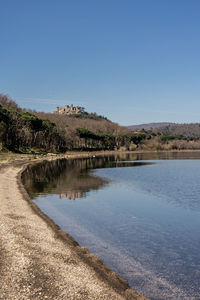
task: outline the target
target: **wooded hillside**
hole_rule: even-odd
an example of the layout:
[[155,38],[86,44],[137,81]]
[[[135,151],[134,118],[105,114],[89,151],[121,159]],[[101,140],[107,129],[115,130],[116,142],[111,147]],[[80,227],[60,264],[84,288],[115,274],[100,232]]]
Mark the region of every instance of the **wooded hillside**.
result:
[[[64,137],[58,129],[55,124],[46,119],[41,119],[32,114],[28,112],[23,111],[18,107],[16,103],[11,100],[7,99],[4,96],[1,102],[0,98],[0,149],[7,149],[13,151],[26,152],[28,148],[30,152],[32,149],[40,151],[46,151],[48,148],[48,151],[57,152],[63,151],[66,147]],[[2,103],[5,105],[3,107]]]
[[200,123],[191,123],[189,124],[172,124],[165,126],[163,126],[154,131],[156,132],[154,133],[158,133],[170,135],[181,135],[187,138],[195,138],[199,139],[200,137]]
[[68,150],[90,151],[95,150],[148,150],[152,151],[186,149],[200,149],[200,124],[181,124],[170,125],[147,131],[143,130],[133,131],[110,121],[103,117],[98,116],[96,113],[88,114],[85,119],[84,116],[78,117],[74,117],[50,113],[39,112],[20,108],[12,99],[4,95],[0,95],[0,151],[4,150],[8,150],[25,153],[60,152],[64,152]]
[[152,137],[147,133],[135,133],[128,130],[128,129],[110,121],[103,117],[98,117],[98,115],[93,113],[91,118],[87,116],[86,118],[76,118],[64,115],[60,115],[52,113],[47,113],[28,110],[20,108],[12,99],[4,95],[0,95],[0,125],[1,131],[0,138],[1,148],[13,151],[26,152],[35,152],[39,151],[54,152],[62,152],[68,150],[109,150],[118,149],[122,147],[125,149],[134,149],[138,147],[141,142]]

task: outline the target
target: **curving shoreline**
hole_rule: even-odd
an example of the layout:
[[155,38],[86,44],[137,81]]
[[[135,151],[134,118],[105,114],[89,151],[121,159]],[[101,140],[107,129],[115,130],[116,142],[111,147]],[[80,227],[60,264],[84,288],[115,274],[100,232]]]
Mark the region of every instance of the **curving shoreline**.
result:
[[1,255],[0,264],[0,272],[2,284],[0,288],[0,299],[98,299],[148,299],[145,297],[130,288],[126,280],[122,278],[102,262],[97,256],[90,253],[88,249],[79,245],[70,235],[65,232],[37,207],[29,197],[22,184],[21,179],[21,174],[29,163],[23,162],[18,166],[13,164],[0,169],[0,192],[2,209],[0,213],[0,233],[1,231],[0,246]]

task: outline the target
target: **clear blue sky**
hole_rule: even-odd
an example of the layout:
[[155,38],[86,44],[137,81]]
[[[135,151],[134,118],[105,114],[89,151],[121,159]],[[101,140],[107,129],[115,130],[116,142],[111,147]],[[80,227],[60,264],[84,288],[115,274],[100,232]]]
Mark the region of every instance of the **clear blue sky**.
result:
[[157,121],[188,122],[200,122],[200,0],[194,0],[49,0],[0,0],[0,93],[7,94],[23,107],[46,111],[53,111],[57,105],[73,104],[84,106],[88,112],[95,111],[123,125],[128,125]]

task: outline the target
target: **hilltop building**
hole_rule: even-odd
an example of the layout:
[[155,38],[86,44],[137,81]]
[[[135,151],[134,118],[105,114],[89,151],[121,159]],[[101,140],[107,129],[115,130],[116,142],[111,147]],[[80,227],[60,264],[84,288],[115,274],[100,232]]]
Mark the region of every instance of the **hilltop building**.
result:
[[84,112],[84,108],[79,106],[73,106],[73,104],[69,105],[71,106],[67,105],[64,107],[57,107],[55,112],[56,114],[65,115],[74,115],[83,114]]

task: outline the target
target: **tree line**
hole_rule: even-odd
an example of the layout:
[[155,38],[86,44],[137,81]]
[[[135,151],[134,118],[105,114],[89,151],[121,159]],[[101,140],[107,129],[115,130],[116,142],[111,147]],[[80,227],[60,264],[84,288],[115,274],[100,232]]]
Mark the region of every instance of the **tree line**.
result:
[[64,137],[57,127],[56,124],[46,119],[41,119],[34,115],[19,108],[19,106],[13,101],[3,96],[0,100],[0,149],[7,149],[11,151],[20,152],[29,152],[33,151],[44,152],[46,151],[57,152],[65,151],[66,145]]

